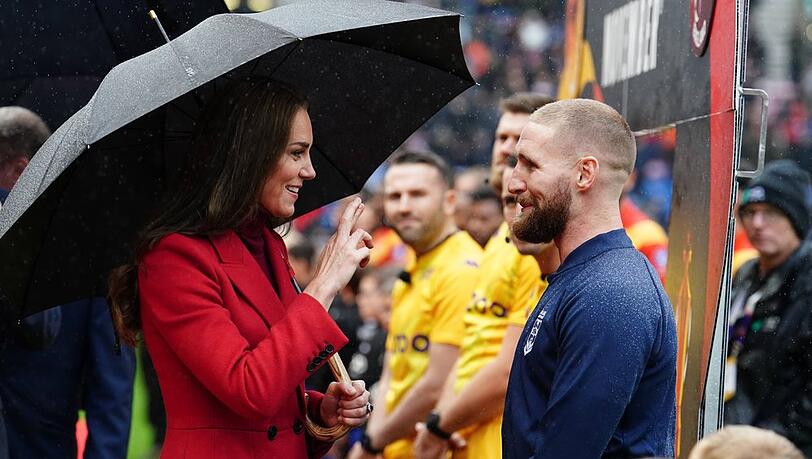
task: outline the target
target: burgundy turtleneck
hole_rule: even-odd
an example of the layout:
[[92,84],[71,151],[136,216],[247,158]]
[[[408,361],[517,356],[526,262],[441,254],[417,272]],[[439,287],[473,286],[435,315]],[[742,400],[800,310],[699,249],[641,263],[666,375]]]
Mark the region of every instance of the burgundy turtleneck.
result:
[[273,286],[276,292],[280,291],[267,256],[268,251],[266,247],[266,242],[264,237],[265,225],[261,215],[240,227],[236,232],[245,245],[249,252]]

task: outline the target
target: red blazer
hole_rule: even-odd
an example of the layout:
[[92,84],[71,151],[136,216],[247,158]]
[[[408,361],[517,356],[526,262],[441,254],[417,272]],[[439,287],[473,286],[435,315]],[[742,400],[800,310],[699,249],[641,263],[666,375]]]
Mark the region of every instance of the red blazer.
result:
[[[278,293],[234,231],[215,237],[194,237],[172,234],[162,239],[144,258],[138,275],[141,314],[144,337],[159,379],[167,414],[167,432],[161,458],[175,458],[295,458],[320,457],[331,447],[308,436],[302,425],[305,409],[303,380],[348,342],[320,303],[307,294],[297,294],[292,284],[290,267],[283,241],[275,232],[265,230],[267,254]],[[310,392],[309,414],[317,421],[322,394]]]

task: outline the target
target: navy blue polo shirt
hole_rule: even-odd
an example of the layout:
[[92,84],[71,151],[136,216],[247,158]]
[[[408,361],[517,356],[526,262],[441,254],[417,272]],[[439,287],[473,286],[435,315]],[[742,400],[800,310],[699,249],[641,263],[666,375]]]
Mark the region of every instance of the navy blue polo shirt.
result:
[[675,389],[677,342],[673,311],[656,272],[643,255],[634,248],[624,230],[618,229],[597,236],[582,244],[567,257],[557,272],[550,276],[547,290],[527,321],[514,356],[506,398],[502,430],[504,459],[548,458],[587,459],[618,457],[673,456],[676,418]]

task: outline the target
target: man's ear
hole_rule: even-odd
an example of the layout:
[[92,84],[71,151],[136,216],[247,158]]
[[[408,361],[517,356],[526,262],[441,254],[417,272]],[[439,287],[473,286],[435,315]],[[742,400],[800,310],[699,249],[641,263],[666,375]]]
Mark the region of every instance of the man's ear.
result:
[[13,166],[18,178],[30,161],[27,157],[23,156],[19,156],[17,159],[13,160]]
[[592,188],[596,182],[599,171],[599,160],[593,156],[587,156],[580,159],[579,161],[577,173],[576,187],[578,191],[586,191]]
[[29,163],[30,159],[25,156],[17,156],[17,157],[9,160],[2,168],[2,174],[4,177],[4,181],[8,181],[8,186],[13,186]]
[[445,191],[443,198],[443,210],[445,215],[449,216],[454,215],[456,206],[457,195],[455,189],[449,189]]

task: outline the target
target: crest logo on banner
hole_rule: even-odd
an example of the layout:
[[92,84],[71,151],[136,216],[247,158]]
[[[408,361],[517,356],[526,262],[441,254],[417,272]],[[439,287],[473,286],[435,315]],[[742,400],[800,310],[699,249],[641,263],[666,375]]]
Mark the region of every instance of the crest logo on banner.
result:
[[694,55],[698,57],[702,56],[707,48],[708,38],[710,34],[711,18],[712,20],[715,0],[690,0],[690,7],[691,29],[691,44]]

